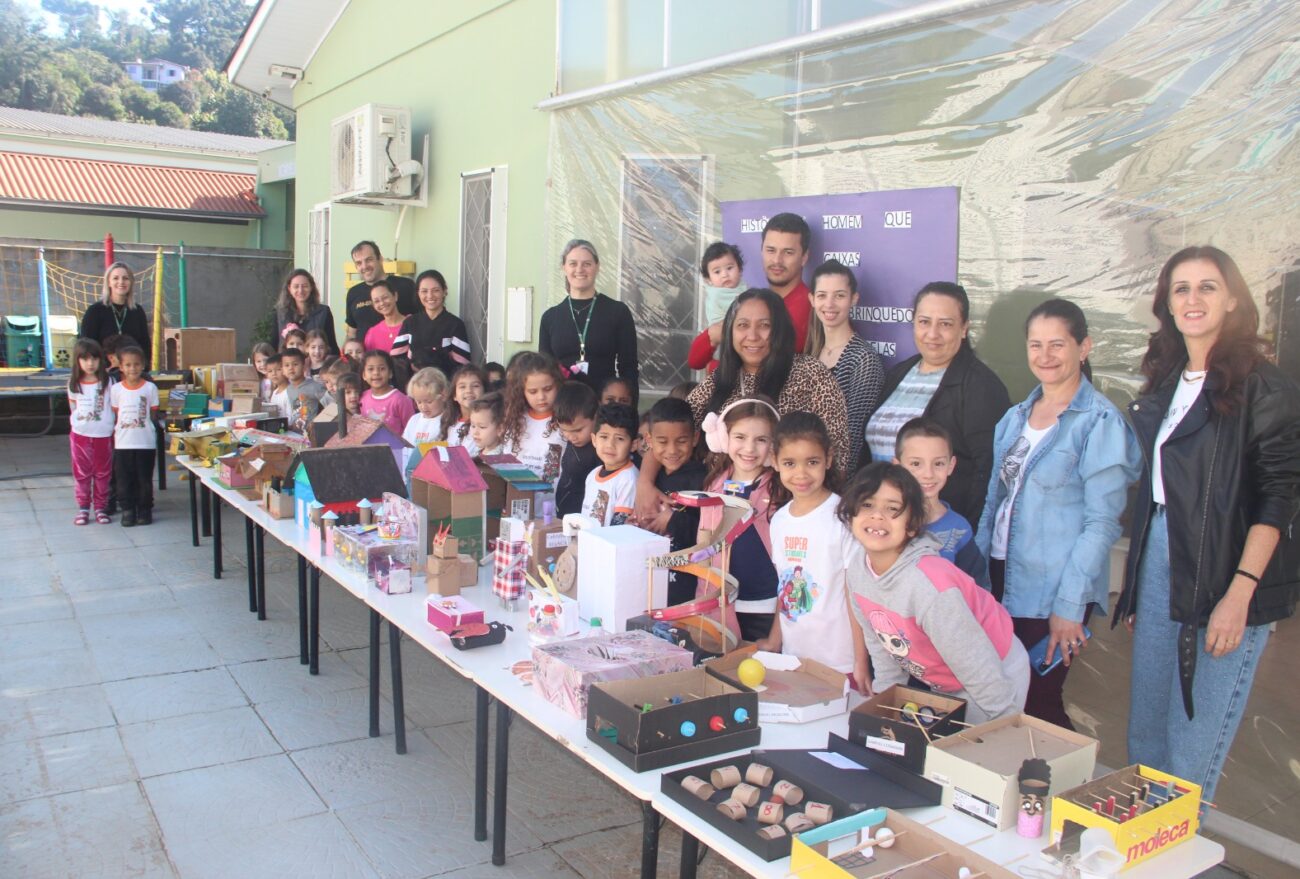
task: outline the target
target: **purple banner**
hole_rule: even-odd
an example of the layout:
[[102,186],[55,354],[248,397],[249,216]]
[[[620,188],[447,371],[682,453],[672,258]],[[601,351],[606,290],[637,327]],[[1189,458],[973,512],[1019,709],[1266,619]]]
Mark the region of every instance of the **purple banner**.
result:
[[738,246],[745,258],[744,281],[751,287],[767,286],[761,251],[761,232],[768,219],[781,211],[803,215],[811,228],[810,253],[804,276],[807,282],[818,264],[833,257],[855,271],[860,298],[851,318],[856,331],[880,353],[888,366],[916,353],[911,325],[911,304],[916,291],[930,281],[955,281],[957,268],[959,188],[947,187],[876,192],[722,202],[723,239]]

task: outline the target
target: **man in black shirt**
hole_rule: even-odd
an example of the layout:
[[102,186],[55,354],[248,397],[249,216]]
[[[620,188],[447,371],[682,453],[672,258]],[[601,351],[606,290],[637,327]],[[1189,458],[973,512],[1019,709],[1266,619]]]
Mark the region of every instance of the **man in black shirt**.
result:
[[367,331],[383,320],[371,307],[371,286],[385,279],[397,298],[398,311],[405,315],[413,314],[419,307],[416,296],[414,283],[407,277],[386,274],[383,267],[383,259],[376,242],[366,240],[355,245],[351,252],[352,260],[363,280],[348,290],[345,303],[345,322],[348,327],[348,338],[364,340]]

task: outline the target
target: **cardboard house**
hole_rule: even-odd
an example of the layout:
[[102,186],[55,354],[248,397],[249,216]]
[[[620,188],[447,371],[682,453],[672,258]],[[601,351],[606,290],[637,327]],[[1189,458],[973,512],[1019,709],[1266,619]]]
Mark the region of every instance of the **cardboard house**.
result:
[[355,524],[359,519],[357,505],[363,498],[378,504],[386,491],[405,498],[407,489],[388,445],[379,444],[303,450],[298,454],[292,466],[295,503],[295,518],[302,527],[310,526],[310,513],[313,502],[320,504],[322,513],[335,512],[338,516],[338,524]]
[[554,500],[554,485],[523,465],[514,455],[500,455],[486,455],[479,458],[479,468],[487,487],[487,540],[495,540],[499,535],[502,516],[526,521],[540,516],[544,500]]
[[346,435],[340,436],[337,432],[325,442],[324,448],[334,448],[377,445],[389,448],[400,471],[404,468],[405,463],[412,447],[399,435],[392,432],[383,421],[365,416],[358,416],[347,420]]
[[287,518],[291,513],[291,495],[284,492],[283,488],[288,478],[297,451],[295,447],[280,442],[264,441],[243,450],[239,457],[239,470],[244,479],[250,482],[255,491],[255,497],[259,498],[274,518]]
[[[487,484],[465,447],[436,446],[424,455],[411,476],[411,499],[428,512],[428,531],[431,536],[442,526],[451,526],[450,536],[456,538],[461,552],[479,560],[486,551]],[[434,548],[426,545],[426,552]]]

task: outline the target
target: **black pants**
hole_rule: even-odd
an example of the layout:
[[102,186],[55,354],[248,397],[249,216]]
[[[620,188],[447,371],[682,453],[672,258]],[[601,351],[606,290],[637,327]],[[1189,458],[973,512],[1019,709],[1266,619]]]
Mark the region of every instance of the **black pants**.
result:
[[151,510],[153,506],[153,472],[156,453],[155,449],[116,449],[114,453],[114,478],[118,505],[122,511],[134,511]]
[[759,613],[737,612],[736,616],[740,629],[742,639],[751,642],[768,637],[771,633],[774,613]]

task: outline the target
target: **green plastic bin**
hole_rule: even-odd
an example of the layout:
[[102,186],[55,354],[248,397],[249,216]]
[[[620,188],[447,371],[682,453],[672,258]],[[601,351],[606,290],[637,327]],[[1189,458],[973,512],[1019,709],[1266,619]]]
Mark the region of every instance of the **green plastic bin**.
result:
[[5,361],[7,366],[13,368],[36,367],[42,366],[42,344],[40,318],[36,316],[11,315],[3,317],[3,330]]

